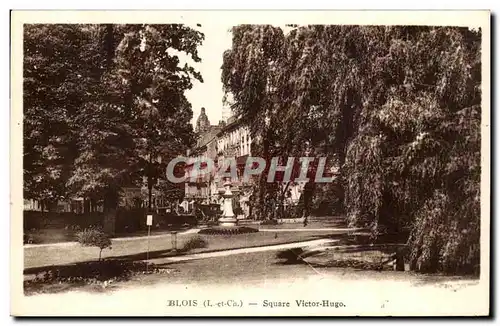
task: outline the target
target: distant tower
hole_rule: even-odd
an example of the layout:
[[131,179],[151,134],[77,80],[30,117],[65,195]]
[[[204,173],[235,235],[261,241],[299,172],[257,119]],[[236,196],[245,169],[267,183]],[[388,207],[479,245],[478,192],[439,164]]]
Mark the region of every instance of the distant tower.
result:
[[210,122],[205,112],[205,108],[203,106],[201,109],[201,112],[197,120],[196,125],[195,132],[198,133],[202,133],[206,131],[210,128]]

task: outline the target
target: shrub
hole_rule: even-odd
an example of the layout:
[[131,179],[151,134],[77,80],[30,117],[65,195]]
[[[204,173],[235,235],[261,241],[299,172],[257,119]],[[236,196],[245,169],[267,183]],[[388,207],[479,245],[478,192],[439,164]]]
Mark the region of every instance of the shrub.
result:
[[23,214],[24,226],[24,230],[51,228],[69,229],[74,230],[78,228],[83,229],[95,224],[96,225],[102,225],[104,215],[100,212],[96,212],[81,214],[66,212],[63,213],[55,212],[24,211]]
[[26,244],[33,244],[35,241],[33,235],[24,233],[23,236],[23,243]]
[[[134,262],[118,260],[102,260],[104,261],[83,262],[74,264],[59,266],[47,267],[37,273],[34,279],[24,281],[24,285],[25,293],[32,294],[48,291],[54,291],[54,288],[43,289],[43,285],[61,283],[78,285],[76,284],[100,285],[104,288],[114,282],[127,280],[134,276],[142,274],[158,274],[169,273],[174,270],[161,268],[152,263],[140,262]],[[55,289],[56,293],[59,290]]]
[[244,226],[232,227],[219,227],[215,226],[217,227],[211,227],[203,229],[198,232],[199,234],[216,235],[234,235],[241,234],[254,233],[259,232],[259,230],[254,228]]
[[[129,208],[131,209],[119,208],[116,213],[116,232],[134,232],[147,229],[146,222],[146,210],[142,208]],[[154,223],[156,224],[156,219],[154,219]]]
[[106,248],[111,248],[111,240],[109,236],[105,233],[103,231],[100,227],[91,227],[77,233],[77,238],[79,243],[83,246],[94,246],[100,248],[99,255],[99,261],[101,258],[102,250]]
[[206,240],[199,236],[194,236],[196,237],[192,238],[185,243],[181,249],[182,252],[186,252],[195,249],[200,248],[204,248],[208,247],[208,244]]

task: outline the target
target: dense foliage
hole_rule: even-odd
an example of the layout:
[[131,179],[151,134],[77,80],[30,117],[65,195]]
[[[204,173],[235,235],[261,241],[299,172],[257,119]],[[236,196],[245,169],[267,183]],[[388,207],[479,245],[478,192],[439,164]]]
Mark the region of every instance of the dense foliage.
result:
[[191,106],[184,94],[192,87],[192,79],[202,80],[200,74],[187,64],[181,65],[176,52],[187,54],[196,62],[200,61],[196,50],[205,37],[200,32],[183,25],[81,25],[25,25],[24,36],[24,198],[38,200],[47,205],[61,199],[76,196],[103,203],[106,210],[116,209],[121,187],[145,186],[148,191],[150,204],[153,187],[157,186],[167,193],[172,185],[162,181],[165,161],[182,153],[193,143],[193,131],[190,122],[192,115]]
[[[340,169],[337,186],[330,189],[320,186],[320,195],[331,194],[331,201],[342,199],[350,224],[370,227],[375,237],[381,234],[411,232],[408,240],[410,262],[413,268],[422,271],[475,272],[479,263],[480,183],[481,66],[480,57],[481,33],[477,30],[447,27],[349,26],[290,26],[287,34],[277,27],[244,25],[233,28],[233,48],[225,53],[222,80],[226,91],[234,100],[233,111],[250,125],[256,144],[252,149],[253,155],[308,156],[323,156]],[[270,187],[260,182],[260,199]],[[317,187],[311,186],[312,192],[318,194]]]

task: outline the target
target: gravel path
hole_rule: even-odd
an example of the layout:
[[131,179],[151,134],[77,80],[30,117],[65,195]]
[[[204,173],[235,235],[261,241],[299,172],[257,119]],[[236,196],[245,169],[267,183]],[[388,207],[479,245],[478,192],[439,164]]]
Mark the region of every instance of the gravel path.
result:
[[[161,259],[163,261],[176,262],[218,257],[240,254],[260,252],[267,251],[273,251],[301,247],[314,246],[338,241],[339,240],[323,239],[307,241],[291,243],[274,245],[270,245],[258,247],[236,249],[232,249],[220,251],[202,253],[179,256],[175,256]],[[157,261],[153,260],[151,261],[155,263]]]

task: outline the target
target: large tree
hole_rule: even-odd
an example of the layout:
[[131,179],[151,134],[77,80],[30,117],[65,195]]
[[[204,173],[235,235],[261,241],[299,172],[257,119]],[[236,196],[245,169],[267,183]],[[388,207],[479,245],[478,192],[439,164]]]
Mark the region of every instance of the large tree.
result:
[[112,211],[116,208],[121,187],[141,184],[144,177],[151,194],[152,188],[165,173],[164,166],[171,158],[184,153],[193,140],[191,106],[183,93],[192,87],[192,79],[202,80],[200,74],[188,64],[181,65],[177,52],[183,53],[196,62],[200,61],[196,50],[204,38],[203,34],[185,25],[32,25],[25,28],[25,162],[25,198],[40,199],[74,195],[103,202],[105,209]]
[[191,66],[187,64],[181,65],[179,58],[172,50],[185,53],[195,62],[201,61],[196,50],[203,40],[203,34],[183,25],[142,25],[127,28],[120,44],[117,49],[116,62],[117,76],[123,81],[120,85],[120,89],[131,104],[131,117],[130,122],[133,126],[135,147],[134,157],[139,174],[144,177],[146,186],[148,190],[148,204],[151,209],[153,188],[162,180],[162,189],[166,191],[175,190],[175,187],[165,188],[170,184],[165,181],[166,166],[171,159],[185,152],[195,142],[191,123],[192,115],[191,105],[185,95],[185,91],[191,89],[193,79],[203,81],[201,75]]
[[479,257],[480,108],[481,101],[480,82],[480,32],[463,28],[360,26],[312,26],[296,27],[283,37],[271,38],[281,32],[262,26],[240,26],[234,29],[233,48],[225,54],[223,81],[227,92],[233,94],[235,111],[242,117],[250,116],[249,122],[256,131],[274,129],[278,137],[273,139],[272,132],[267,132],[268,149],[279,149],[279,156],[295,156],[302,153],[328,157],[340,170],[345,196],[345,206],[350,224],[370,226],[375,237],[381,233],[409,231],[410,262],[415,269],[426,271],[471,271],[476,267]]
[[43,203],[48,204],[68,195],[69,191],[65,185],[71,174],[73,161],[77,154],[77,140],[81,128],[74,122],[80,108],[90,99],[96,82],[93,75],[99,65],[98,50],[92,34],[88,29],[82,29],[80,25],[38,25],[24,25],[24,94],[23,98],[24,114],[23,126],[24,134],[24,197],[41,201]]

